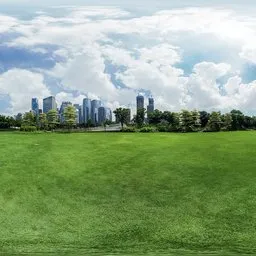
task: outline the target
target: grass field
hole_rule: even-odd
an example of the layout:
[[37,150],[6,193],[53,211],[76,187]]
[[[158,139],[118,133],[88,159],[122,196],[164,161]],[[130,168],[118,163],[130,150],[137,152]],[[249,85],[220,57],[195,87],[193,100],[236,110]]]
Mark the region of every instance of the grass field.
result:
[[116,133],[82,134],[25,134],[0,132],[0,252],[10,253],[17,252],[73,252],[127,253],[136,254],[151,253],[157,255],[161,253],[205,253],[214,252],[220,255],[231,253],[256,253],[256,132],[181,134],[120,134]]

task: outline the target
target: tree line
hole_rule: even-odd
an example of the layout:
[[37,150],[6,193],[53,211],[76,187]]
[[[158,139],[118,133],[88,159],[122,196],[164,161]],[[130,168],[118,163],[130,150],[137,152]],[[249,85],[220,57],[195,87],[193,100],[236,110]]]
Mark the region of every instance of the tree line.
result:
[[178,132],[197,132],[201,131],[206,132],[232,131],[243,130],[256,130],[256,116],[249,116],[245,115],[239,110],[232,110],[231,112],[223,114],[221,112],[215,111],[209,113],[205,111],[190,110],[183,110],[179,113],[175,112],[155,110],[148,115],[147,119],[145,119],[146,111],[145,109],[139,109],[130,124],[126,121],[128,113],[126,109],[119,108],[114,112],[120,121],[123,128],[125,124],[128,126],[122,129],[125,131],[134,131],[139,130],[143,131]]
[[[117,122],[121,124],[123,131],[138,131],[149,132],[153,131],[166,132],[196,132],[200,131],[207,132],[230,131],[245,130],[256,130],[256,116],[249,116],[244,114],[239,110],[232,110],[231,112],[223,114],[217,111],[212,112],[192,110],[193,111],[183,110],[180,112],[175,112],[155,110],[146,117],[146,109],[139,109],[131,122],[130,120],[130,110],[125,108],[117,108],[114,112]],[[76,121],[76,110],[72,105],[65,108],[63,115],[64,117],[64,123],[60,124],[58,114],[56,110],[50,110],[47,114],[43,113],[37,116],[32,112],[28,112],[23,115],[23,117],[16,118],[0,115],[0,129],[9,129],[13,127],[20,127],[21,131],[51,130],[51,131],[57,128],[66,128],[70,131],[73,127],[77,126]],[[87,124],[80,124],[79,127],[91,127],[92,125],[90,119]],[[111,122],[107,120],[103,125],[105,126]]]

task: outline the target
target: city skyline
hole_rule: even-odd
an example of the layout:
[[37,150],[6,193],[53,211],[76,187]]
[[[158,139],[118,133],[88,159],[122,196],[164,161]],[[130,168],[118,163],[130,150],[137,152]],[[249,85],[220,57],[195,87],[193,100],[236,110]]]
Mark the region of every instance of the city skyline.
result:
[[[70,102],[72,101],[62,101],[59,107],[54,96],[48,96],[42,100],[43,103],[41,109],[39,103],[38,98],[34,97],[31,100],[31,109],[27,111],[31,111],[37,116],[42,113],[47,114],[51,110],[56,110],[59,116],[60,123],[65,123],[64,116],[64,111],[67,106],[72,106],[76,109],[77,113],[77,117],[76,119],[78,124],[87,123],[90,119],[93,125],[102,123],[107,120],[112,121],[113,119],[113,110],[105,106],[100,100],[94,99],[84,98],[81,104],[75,103]],[[136,111],[134,114],[138,113],[138,109],[144,109],[148,115],[154,111],[154,100],[152,96],[148,97],[148,105],[144,107],[145,100],[145,96],[138,94],[136,98],[137,103],[136,107]],[[129,119],[131,120],[132,110],[130,107],[126,107],[130,110],[130,115]]]

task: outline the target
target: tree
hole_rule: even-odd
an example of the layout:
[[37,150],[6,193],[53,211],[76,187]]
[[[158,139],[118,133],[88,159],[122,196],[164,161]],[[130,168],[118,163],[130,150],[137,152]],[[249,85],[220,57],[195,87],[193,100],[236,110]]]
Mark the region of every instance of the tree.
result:
[[47,119],[49,127],[51,130],[55,129],[58,123],[57,111],[53,109],[54,110],[50,110],[47,114]]
[[155,125],[160,123],[161,122],[163,113],[157,109],[155,110],[151,113],[148,114],[148,120],[149,124],[153,124]]
[[191,132],[192,130],[193,119],[192,116],[191,112],[187,110],[182,110],[180,114],[180,127],[182,132]]
[[209,120],[210,114],[207,112],[205,111],[201,111],[199,112],[200,114],[201,127],[204,128],[206,127]]
[[135,117],[135,123],[136,123],[138,127],[142,127],[144,123],[145,119],[145,115],[146,111],[144,108],[141,108],[137,110],[137,113]]
[[45,113],[41,113],[39,116],[39,123],[40,129],[47,130],[48,126],[47,115]]
[[192,112],[191,110],[191,119],[192,117],[191,130],[194,131],[199,131],[201,127],[201,123],[200,114],[197,110],[193,110]]
[[75,126],[76,122],[76,108],[70,105],[68,106],[64,109],[64,122],[69,131],[71,130],[71,128]]
[[222,123],[221,118],[221,113],[219,112],[212,112],[209,119],[208,124],[208,126],[207,124],[209,130],[215,132],[216,132],[220,131]]
[[117,122],[120,122],[121,124],[122,130],[123,128],[124,124],[128,124],[129,120],[130,113],[130,109],[123,108],[119,108],[117,109],[113,112],[115,115]]
[[232,127],[232,115],[229,113],[225,113],[227,114],[222,115],[222,130],[226,131],[230,131]]
[[230,112],[232,116],[232,130],[240,130],[244,129],[244,124],[243,126],[244,120],[244,116],[242,112],[238,110],[233,110]]
[[23,117],[22,124],[24,126],[36,126],[36,118],[33,112],[29,112],[25,113]]

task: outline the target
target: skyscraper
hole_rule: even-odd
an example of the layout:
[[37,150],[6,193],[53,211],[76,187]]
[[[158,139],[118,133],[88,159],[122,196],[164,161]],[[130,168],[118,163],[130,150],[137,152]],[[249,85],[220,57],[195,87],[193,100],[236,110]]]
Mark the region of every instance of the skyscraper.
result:
[[89,119],[93,119],[91,117],[91,100],[87,98],[86,97],[83,101],[82,114],[83,119],[83,123],[87,123]]
[[144,96],[140,95],[139,94],[136,98],[137,104],[137,114],[139,109],[144,109]]
[[43,100],[43,113],[47,113],[46,114],[51,110],[57,110],[57,104],[55,98],[56,97],[51,96],[49,97],[48,97],[44,99]]
[[96,125],[98,124],[98,110],[101,105],[101,101],[99,100],[93,100],[91,103],[91,119],[93,124]]
[[99,107],[98,110],[98,124],[100,124],[100,125],[104,123],[106,120],[106,108],[104,107]]
[[154,112],[154,99],[151,97],[148,99],[149,103],[147,107],[147,115],[148,115],[153,112]]
[[78,104],[77,104],[72,105],[76,108],[77,112],[77,124],[82,124],[83,122],[82,110],[82,106]]
[[34,114],[37,116],[39,115],[39,106],[38,99],[36,98],[32,98],[32,103],[31,108]]

